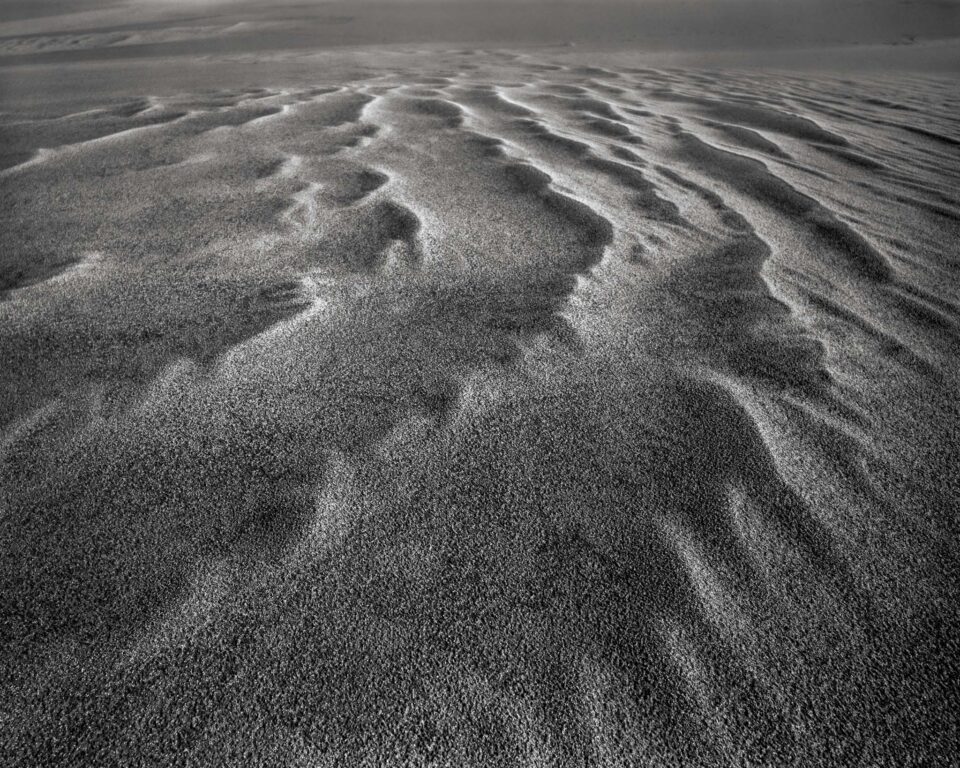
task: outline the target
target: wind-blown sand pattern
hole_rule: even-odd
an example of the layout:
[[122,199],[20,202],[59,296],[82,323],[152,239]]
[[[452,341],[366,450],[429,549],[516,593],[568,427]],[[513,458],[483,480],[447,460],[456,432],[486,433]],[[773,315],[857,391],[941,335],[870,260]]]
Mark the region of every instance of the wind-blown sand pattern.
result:
[[589,68],[568,55],[463,50],[357,56],[336,70],[308,54],[277,58],[274,84],[180,90],[163,80],[152,93],[64,95],[1,115],[0,484],[3,601],[0,727],[3,762],[21,765],[947,765],[958,758],[955,701],[947,681],[958,674],[957,529],[960,447],[960,104],[955,81],[922,75],[829,76],[638,67],[617,56]]

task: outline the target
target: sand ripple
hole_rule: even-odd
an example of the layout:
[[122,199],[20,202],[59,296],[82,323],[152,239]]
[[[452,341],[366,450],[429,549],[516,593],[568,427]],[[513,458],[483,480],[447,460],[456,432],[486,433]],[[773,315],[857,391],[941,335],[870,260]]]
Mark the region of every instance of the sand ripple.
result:
[[956,666],[956,468],[960,460],[958,119],[933,105],[943,84],[917,78],[874,81],[581,64],[524,52],[436,52],[432,72],[403,54],[355,60],[353,74],[309,77],[310,57],[266,86],[133,96],[125,87],[103,103],[63,103],[3,116],[0,242],[0,527],[4,605],[0,752],[22,765],[175,763],[222,764],[690,765],[929,764],[955,752],[956,725],[944,689]]

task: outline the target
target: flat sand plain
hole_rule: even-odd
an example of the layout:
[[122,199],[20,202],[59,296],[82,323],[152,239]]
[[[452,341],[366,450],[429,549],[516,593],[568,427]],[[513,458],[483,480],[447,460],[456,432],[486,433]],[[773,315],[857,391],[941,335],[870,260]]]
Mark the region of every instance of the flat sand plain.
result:
[[960,99],[954,78],[915,74],[842,75],[648,66],[625,54],[586,64],[569,51],[435,49],[221,58],[152,71],[93,64],[18,72],[18,100],[0,113],[0,596],[0,755],[13,765],[532,765],[947,765],[957,758],[957,725],[947,681],[958,674],[957,514],[960,449]]

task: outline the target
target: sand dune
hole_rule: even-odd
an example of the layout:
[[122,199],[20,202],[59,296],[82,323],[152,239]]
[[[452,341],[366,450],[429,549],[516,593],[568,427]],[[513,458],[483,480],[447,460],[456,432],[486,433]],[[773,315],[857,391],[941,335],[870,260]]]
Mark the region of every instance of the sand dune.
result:
[[337,70],[308,55],[277,61],[254,85],[240,64],[235,86],[182,88],[158,74],[142,95],[115,73],[104,94],[49,96],[1,113],[0,228],[0,575],[3,596],[0,756],[15,765],[931,765],[957,760],[957,729],[946,682],[958,672],[956,511],[960,508],[960,290],[960,121],[946,100],[952,86],[933,76],[824,76],[637,66],[627,54],[586,65],[573,52],[434,51],[427,67],[410,53],[358,53]]

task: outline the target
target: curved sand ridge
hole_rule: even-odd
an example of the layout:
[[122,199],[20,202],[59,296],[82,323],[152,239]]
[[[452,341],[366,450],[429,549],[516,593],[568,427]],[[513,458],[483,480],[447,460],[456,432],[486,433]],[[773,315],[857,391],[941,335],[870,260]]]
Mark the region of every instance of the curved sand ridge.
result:
[[945,682],[957,671],[955,473],[960,458],[957,146],[960,122],[938,102],[943,83],[912,77],[850,81],[770,74],[583,66],[504,52],[437,53],[434,72],[367,61],[360,76],[316,83],[289,74],[280,85],[64,104],[3,116],[0,336],[0,526],[3,538],[3,756],[21,765],[181,763],[215,764],[696,765],[923,764],[956,753]]

